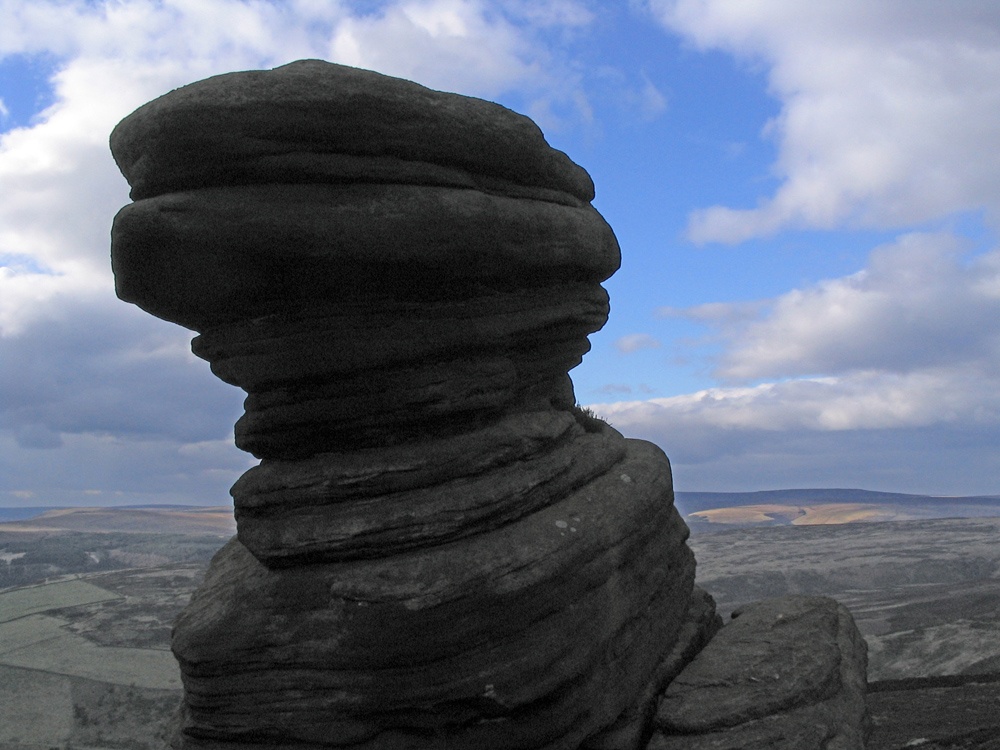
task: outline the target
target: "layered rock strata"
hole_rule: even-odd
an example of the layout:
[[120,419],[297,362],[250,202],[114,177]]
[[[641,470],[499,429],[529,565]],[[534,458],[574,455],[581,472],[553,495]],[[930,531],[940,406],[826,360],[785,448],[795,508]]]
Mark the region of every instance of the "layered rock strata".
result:
[[199,332],[192,347],[218,377],[247,391],[245,413],[236,426],[236,443],[262,460],[232,487],[239,534],[214,558],[206,579],[175,626],[173,644],[185,684],[185,702],[175,748],[573,748],[615,724],[621,732],[651,711],[658,686],[707,617],[704,598],[692,597],[694,562],[673,498],[668,459],[652,444],[630,440],[577,410],[569,373],[588,349],[587,335],[604,325],[608,299],[600,285],[619,265],[619,249],[611,229],[590,205],[594,187],[584,171],[548,145],[532,121],[496,105],[317,60],[219,76],[178,89],[137,110],[115,129],[110,143],[135,200],[114,219],[112,257],[118,295],[152,313]]

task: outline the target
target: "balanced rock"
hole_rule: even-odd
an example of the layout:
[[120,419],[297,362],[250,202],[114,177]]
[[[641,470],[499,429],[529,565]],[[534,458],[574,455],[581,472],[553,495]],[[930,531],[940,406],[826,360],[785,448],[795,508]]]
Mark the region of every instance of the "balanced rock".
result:
[[656,731],[646,750],[743,750],[747,748],[771,748],[789,750],[863,750],[867,728],[866,689],[867,647],[847,609],[826,597],[791,596],[754,603],[734,612],[733,618],[667,687],[654,720]]
[[674,507],[669,463],[658,447],[623,436],[577,409],[569,373],[588,349],[587,335],[603,326],[610,308],[601,282],[619,267],[619,249],[611,228],[590,205],[594,187],[584,171],[548,145],[533,122],[493,103],[430,90],[406,81],[319,61],[303,61],[275,69],[222,75],[178,89],[137,110],[116,127],[110,143],[136,201],[119,212],[112,231],[112,260],[119,297],[199,333],[192,346],[218,377],[247,391],[245,414],[236,425],[236,444],[263,460],[233,486],[238,535],[214,558],[205,581],[175,625],[173,645],[186,687],[175,748],[579,748],[587,738],[637,747],[663,685],[702,643],[715,615],[708,598],[692,595],[694,568],[685,525]]

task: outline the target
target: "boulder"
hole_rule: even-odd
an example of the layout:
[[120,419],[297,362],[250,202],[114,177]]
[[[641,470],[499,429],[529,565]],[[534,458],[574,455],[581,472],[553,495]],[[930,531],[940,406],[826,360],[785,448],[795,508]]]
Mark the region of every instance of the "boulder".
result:
[[867,646],[845,607],[826,597],[793,596],[756,602],[733,613],[733,617],[665,690],[654,720],[655,732],[646,750],[731,750],[755,748],[862,750],[869,724],[865,705]]
[[694,658],[714,636],[722,625],[722,620],[716,613],[714,599],[705,591],[697,586],[692,590],[690,603],[673,649],[659,663],[640,696],[618,719],[613,725],[586,740],[580,750],[641,750],[646,747],[653,729],[653,720],[661,695],[669,684]]
[[692,598],[694,568],[687,528],[675,509],[669,461],[656,446],[624,437],[578,409],[568,374],[590,347],[586,337],[605,323],[610,306],[601,282],[616,270],[621,257],[613,231],[591,205],[593,186],[585,171],[548,145],[532,121],[493,104],[322,61],[303,61],[272,70],[225,74],[175,90],[132,113],[111,134],[112,153],[134,189],[112,228],[112,261],[119,297],[198,333],[192,347],[218,377],[247,391],[245,413],[236,426],[236,444],[262,460],[233,485],[238,536],[221,550],[172,633],[186,693],[173,748],[282,748],[572,750],[602,732],[637,738],[661,687],[706,637],[714,612],[703,597]]
[[471,189],[388,184],[304,184],[224,185],[164,194],[134,202],[119,211],[112,228],[114,270],[118,295],[153,314],[199,331],[221,324],[289,311],[290,304],[333,299],[342,311],[371,306],[379,297],[403,301],[467,297],[469,286],[537,289],[558,282],[602,282],[620,266],[620,251],[611,228],[590,205],[568,206],[552,202],[494,195]]

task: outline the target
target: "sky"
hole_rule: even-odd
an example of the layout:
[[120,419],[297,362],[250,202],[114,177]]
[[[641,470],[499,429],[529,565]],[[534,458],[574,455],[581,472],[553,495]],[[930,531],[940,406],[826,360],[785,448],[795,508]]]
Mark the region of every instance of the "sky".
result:
[[594,204],[615,230],[623,252],[622,269],[608,281],[612,316],[573,375],[577,396],[627,436],[653,440],[669,454],[678,491],[739,491],[808,487],[844,487],[943,495],[1000,494],[1000,3],[990,0],[479,0],[0,0],[0,506],[226,503],[231,482],[257,461],[233,447],[232,425],[242,412],[242,391],[222,383],[190,351],[191,333],[116,299],[109,257],[111,220],[129,194],[106,145],[112,127],[136,107],[180,85],[231,70],[270,68],[301,58],[320,58],[407,78],[434,88],[490,99],[534,118],[551,143],[589,171],[597,187]]

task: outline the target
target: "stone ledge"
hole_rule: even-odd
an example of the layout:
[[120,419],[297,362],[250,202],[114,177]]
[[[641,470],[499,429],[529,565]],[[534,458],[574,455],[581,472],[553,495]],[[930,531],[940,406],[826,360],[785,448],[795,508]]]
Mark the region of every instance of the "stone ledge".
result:
[[768,748],[850,750],[863,747],[869,724],[865,703],[867,647],[846,608],[829,598],[794,596],[760,601],[734,612],[733,618],[666,689],[654,720],[654,734],[646,750],[718,750],[752,748]]

